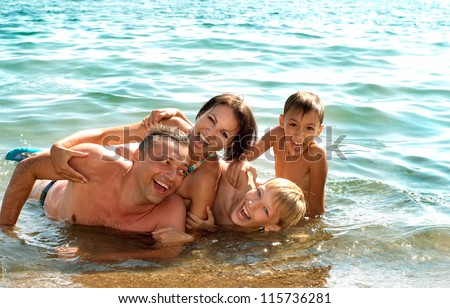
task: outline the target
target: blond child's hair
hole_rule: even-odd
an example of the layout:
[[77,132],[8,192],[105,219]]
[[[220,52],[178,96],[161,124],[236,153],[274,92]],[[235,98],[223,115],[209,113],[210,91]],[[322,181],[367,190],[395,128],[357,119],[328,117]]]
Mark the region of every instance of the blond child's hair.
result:
[[267,189],[274,189],[275,191],[274,197],[272,201],[272,204],[280,207],[280,217],[279,226],[284,229],[297,224],[301,218],[306,214],[306,201],[302,189],[292,181],[282,178],[272,178],[264,184]]

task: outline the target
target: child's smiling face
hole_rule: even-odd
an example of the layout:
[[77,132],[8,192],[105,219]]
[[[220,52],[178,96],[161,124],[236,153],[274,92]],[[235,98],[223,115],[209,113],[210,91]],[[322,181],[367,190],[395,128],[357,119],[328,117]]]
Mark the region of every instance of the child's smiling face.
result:
[[280,222],[281,210],[280,206],[273,203],[275,195],[275,190],[266,188],[266,184],[264,184],[247,192],[241,201],[235,205],[230,218],[234,225],[245,227],[264,227],[271,231],[278,231],[279,229],[278,223]]
[[323,128],[323,124],[321,124],[318,116],[315,112],[311,112],[304,114],[303,111],[291,110],[279,117],[280,125],[284,129],[285,143],[285,148],[290,155],[301,155],[309,146],[314,139],[314,137],[320,135]]

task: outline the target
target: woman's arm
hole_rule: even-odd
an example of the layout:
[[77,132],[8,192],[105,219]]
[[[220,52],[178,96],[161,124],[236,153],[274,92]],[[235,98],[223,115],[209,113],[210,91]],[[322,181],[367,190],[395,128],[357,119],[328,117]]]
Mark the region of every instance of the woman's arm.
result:
[[[83,143],[92,143],[107,146],[132,143],[139,143],[144,139],[152,125],[148,128],[141,122],[125,126],[120,126],[97,129],[82,130],[60,140],[53,144],[50,151],[53,166],[58,174],[65,179],[76,182],[83,183],[87,182],[86,177],[69,166],[68,161],[73,157],[86,157],[87,153],[71,150],[73,146]],[[180,128],[180,130],[186,133],[193,127],[181,118],[174,117],[172,118],[163,120],[161,123],[168,126],[175,126]]]
[[187,185],[183,184],[182,190],[180,193],[184,199],[185,197],[191,201],[189,207],[189,212],[194,214],[201,219],[207,219],[208,215],[207,212],[207,208],[213,209],[216,196],[218,185],[220,178],[220,170],[216,169],[202,170],[201,168],[197,171],[200,173],[191,175],[184,180]]
[[135,142],[141,142],[148,132],[146,128],[140,123],[137,123],[126,126],[120,126],[98,129],[92,129],[79,131],[71,135],[60,140],[53,144],[50,151],[51,155],[52,163],[58,175],[62,176],[64,178],[75,182],[86,183],[87,181],[86,177],[69,166],[67,162],[73,157],[86,157],[87,153],[78,151],[70,150],[73,146],[83,143],[92,143],[106,146]]
[[149,129],[158,122],[176,117],[180,118],[190,126],[192,127],[195,125],[190,122],[190,121],[179,109],[173,108],[165,108],[161,109],[157,109],[152,111],[142,122],[143,125],[148,129]]

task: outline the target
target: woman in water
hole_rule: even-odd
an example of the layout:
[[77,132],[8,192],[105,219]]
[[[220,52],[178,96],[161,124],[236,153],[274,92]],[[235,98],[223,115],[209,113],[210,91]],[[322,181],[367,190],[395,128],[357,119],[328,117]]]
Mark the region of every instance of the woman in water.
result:
[[[156,117],[165,117],[161,120],[162,124],[176,127],[188,134],[190,142],[189,151],[191,162],[188,174],[185,178],[181,187],[177,192],[184,200],[190,212],[202,219],[207,219],[207,208],[213,208],[221,172],[219,159],[216,152],[224,149],[224,161],[237,160],[243,152],[247,150],[256,139],[257,131],[256,123],[252,111],[244,102],[241,97],[230,93],[225,93],[212,98],[202,106],[196,117],[196,121],[194,125],[183,115],[175,109],[163,111],[156,111],[141,122],[130,125],[80,131],[57,142],[52,146],[51,151],[53,162],[58,174],[69,180],[80,182],[88,181],[84,176],[73,169],[67,163],[71,157],[85,157],[85,153],[70,150],[70,148],[78,144],[88,142],[108,146],[132,143],[137,144],[146,136]],[[126,153],[122,152],[122,156],[129,157]]]

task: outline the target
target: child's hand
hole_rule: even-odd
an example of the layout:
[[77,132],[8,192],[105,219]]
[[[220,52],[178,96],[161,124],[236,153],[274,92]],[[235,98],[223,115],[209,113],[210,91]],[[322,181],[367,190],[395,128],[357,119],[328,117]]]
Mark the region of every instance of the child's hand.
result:
[[250,171],[253,177],[253,181],[256,183],[257,174],[256,170],[248,161],[244,160],[245,161],[234,161],[229,164],[227,171],[227,178],[229,182],[234,188],[239,189],[240,187],[244,187],[248,185],[248,174]]
[[193,229],[211,231],[215,230],[215,223],[213,214],[209,207],[207,207],[207,213],[208,217],[207,220],[203,220],[194,214],[189,212],[187,216],[186,223],[186,228],[189,229]]
[[78,157],[83,158],[88,156],[88,153],[81,152],[72,150],[65,148],[60,145],[55,143],[51,148],[50,153],[52,164],[57,174],[70,181],[81,183],[86,183],[88,179],[80,173],[76,171],[76,170],[69,166],[68,161],[73,157]]
[[151,112],[148,116],[143,119],[142,123],[147,130],[148,130],[156,124],[164,119],[169,119],[175,116],[181,112],[178,109],[174,108],[165,108],[161,109],[157,109],[152,111]]

